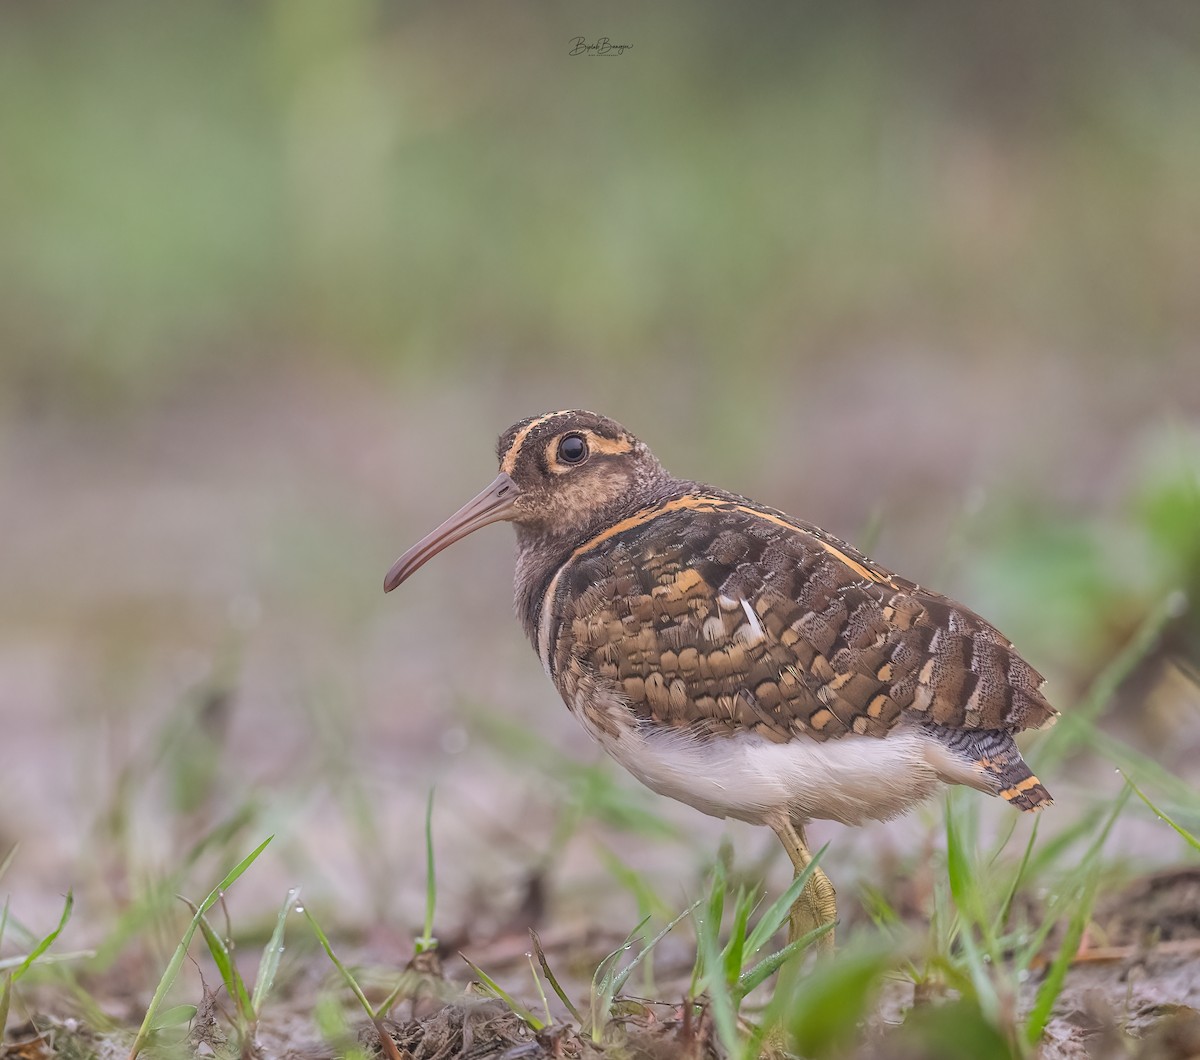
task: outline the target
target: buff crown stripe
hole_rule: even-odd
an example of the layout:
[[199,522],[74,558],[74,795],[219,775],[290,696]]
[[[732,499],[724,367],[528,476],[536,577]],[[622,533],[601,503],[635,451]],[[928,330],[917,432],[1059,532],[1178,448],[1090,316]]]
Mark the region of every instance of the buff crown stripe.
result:
[[500,471],[507,474],[511,474],[515,468],[516,462],[523,444],[532,430],[553,418],[577,411],[568,409],[545,414],[533,419],[522,428],[515,437],[500,466]]

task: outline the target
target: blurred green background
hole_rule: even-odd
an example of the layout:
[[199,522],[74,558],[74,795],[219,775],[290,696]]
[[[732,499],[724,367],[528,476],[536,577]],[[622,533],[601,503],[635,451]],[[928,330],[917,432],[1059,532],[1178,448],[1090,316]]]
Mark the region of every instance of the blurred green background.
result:
[[[391,370],[408,385],[431,385],[485,362],[496,375],[635,372],[648,358],[718,379],[699,386],[705,414],[721,414],[732,364],[768,376],[795,359],[822,363],[865,348],[921,345],[971,358],[1035,346],[1044,356],[1137,359],[1148,373],[1180,357],[1200,321],[1195,289],[1200,145],[1195,136],[1197,15],[1192,4],[1011,6],[875,5],[614,5],[602,11],[548,4],[411,4],[285,0],[262,4],[6,4],[0,29],[0,117],[5,131],[3,276],[4,374],[18,392],[120,402],[168,390],[215,360],[247,365],[299,354]],[[633,43],[621,57],[571,57],[564,45],[575,32]]]
[[[387,601],[379,583],[392,558],[492,478],[494,437],[517,418],[553,407],[592,407],[621,419],[679,473],[755,496],[867,545],[880,561],[955,595],[995,620],[1052,680],[1052,698],[1064,709],[1145,616],[1174,592],[1177,616],[1118,724],[1172,760],[1194,761],[1196,611],[1186,595],[1200,589],[1200,6],[1172,2],[964,5],[385,3],[378,0],[98,4],[64,1],[0,6],[0,845],[23,843],[14,888],[25,909],[83,879],[103,880],[117,900],[129,866],[173,865],[195,837],[241,813],[290,837],[283,877],[371,901],[400,920],[419,920],[423,792],[438,782],[449,909],[520,875],[538,855],[505,827],[551,814],[538,774],[480,747],[480,711],[540,730],[550,760],[592,757],[509,617],[510,541],[497,529],[456,547]],[[576,35],[633,45],[619,57],[569,56]],[[585,850],[561,871],[585,892],[596,872]],[[689,829],[722,827],[679,809]]]

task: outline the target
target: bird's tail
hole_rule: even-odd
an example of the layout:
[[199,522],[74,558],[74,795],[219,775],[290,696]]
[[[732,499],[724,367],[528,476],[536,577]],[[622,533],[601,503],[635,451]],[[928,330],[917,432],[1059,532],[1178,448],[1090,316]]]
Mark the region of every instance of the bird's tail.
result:
[[993,792],[1024,812],[1034,812],[1052,804],[1053,800],[1048,790],[1033,773],[1023,758],[1010,732],[1003,730],[987,730],[952,728],[945,726],[926,726],[928,730],[970,763],[981,776],[982,783],[974,785]]
[[1035,812],[1052,804],[1053,800],[1049,792],[1025,762],[1013,739],[1009,735],[1006,744],[991,750],[976,761],[977,766],[997,783],[997,794],[1023,812]]

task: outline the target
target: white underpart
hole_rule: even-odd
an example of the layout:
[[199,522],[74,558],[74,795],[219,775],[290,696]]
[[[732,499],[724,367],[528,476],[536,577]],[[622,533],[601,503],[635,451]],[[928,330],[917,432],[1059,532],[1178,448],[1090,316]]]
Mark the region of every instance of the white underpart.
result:
[[687,730],[643,723],[614,737],[589,723],[585,711],[574,712],[606,751],[651,789],[717,817],[728,817],[764,824],[782,814],[803,819],[829,819],[852,825],[895,817],[938,790],[942,783],[957,783],[993,790],[978,768],[917,727],[900,726],[884,738],[854,735],[818,742],[800,733],[787,743],[775,743],[752,731],[701,737]]

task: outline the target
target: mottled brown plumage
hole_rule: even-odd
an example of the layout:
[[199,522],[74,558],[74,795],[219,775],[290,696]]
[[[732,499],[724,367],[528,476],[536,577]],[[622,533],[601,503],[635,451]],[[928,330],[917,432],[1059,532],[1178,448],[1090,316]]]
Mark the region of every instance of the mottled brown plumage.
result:
[[[720,816],[734,816],[776,827],[799,869],[807,857],[801,824],[813,816],[853,822],[896,815],[944,782],[970,784],[1034,811],[1052,800],[1021,758],[1012,734],[1051,723],[1056,714],[1041,693],[1042,678],[997,630],[964,606],[892,573],[819,528],[742,497],[669,475],[644,445],[619,425],[593,413],[574,410],[529,418],[513,426],[499,440],[500,475],[488,489],[398,561],[384,585],[393,589],[436,551],[485,523],[507,518],[517,527],[516,607],[528,635],[564,700],[605,748],[653,788]],[[809,909],[815,920],[832,913],[832,890]]]

